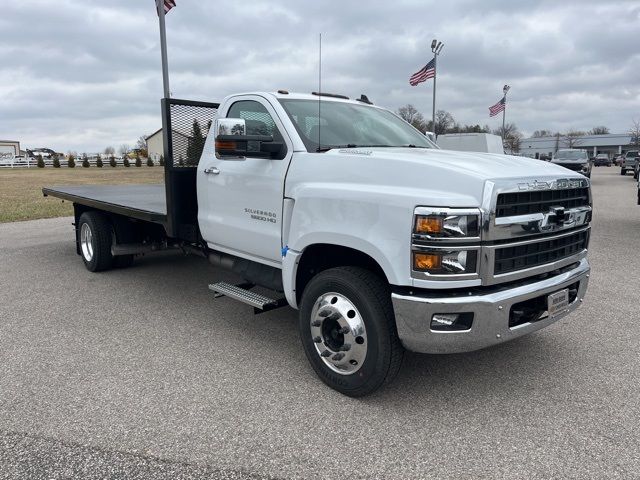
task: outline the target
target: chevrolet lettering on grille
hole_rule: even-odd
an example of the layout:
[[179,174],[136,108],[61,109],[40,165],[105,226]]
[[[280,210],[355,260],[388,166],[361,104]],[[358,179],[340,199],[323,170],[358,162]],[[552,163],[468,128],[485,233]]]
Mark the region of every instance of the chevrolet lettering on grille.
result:
[[535,180],[531,182],[517,184],[520,191],[539,190],[544,190],[565,189],[586,187],[588,183],[584,180],[576,179],[562,179],[550,182],[546,182]]

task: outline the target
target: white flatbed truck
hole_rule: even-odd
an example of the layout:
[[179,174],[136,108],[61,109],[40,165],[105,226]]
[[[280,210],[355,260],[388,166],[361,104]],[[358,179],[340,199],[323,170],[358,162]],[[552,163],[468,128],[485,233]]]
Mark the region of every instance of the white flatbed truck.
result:
[[[243,280],[238,286],[221,282],[210,285],[211,290],[249,304],[258,312],[285,306],[298,309],[301,342],[312,368],[327,385],[349,396],[365,396],[392,380],[400,368],[404,350],[442,354],[475,350],[499,344],[546,327],[578,307],[587,289],[590,269],[587,257],[592,206],[589,178],[545,162],[500,154],[443,151],[389,110],[372,105],[364,96],[357,100],[330,94],[293,94],[283,91],[272,93],[245,93],[228,96],[220,105],[172,99],[162,100],[165,158],[165,184],[153,186],[93,186],[45,187],[44,194],[74,202],[77,252],[92,273],[130,264],[136,255],[166,248],[179,248],[237,273]],[[203,145],[189,131],[196,120],[207,138]],[[268,297],[250,290],[257,285],[275,292]]]

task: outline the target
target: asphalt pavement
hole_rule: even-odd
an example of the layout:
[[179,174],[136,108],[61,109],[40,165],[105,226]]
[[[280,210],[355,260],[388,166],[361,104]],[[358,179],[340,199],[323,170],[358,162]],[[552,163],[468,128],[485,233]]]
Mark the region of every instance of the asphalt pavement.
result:
[[546,329],[497,347],[473,353],[444,356],[408,354],[398,379],[387,388],[365,399],[350,399],[331,390],[318,380],[305,359],[298,337],[295,311],[288,308],[253,316],[251,308],[227,298],[215,299],[206,286],[213,281],[234,279],[197,258],[167,255],[145,257],[128,269],[94,274],[86,271],[74,248],[71,218],[0,224],[0,479],[121,478],[125,479],[376,478],[640,478],[640,215],[633,178],[619,176],[619,168],[598,167],[593,172],[594,217],[590,253],[593,270],[589,289],[582,308]]

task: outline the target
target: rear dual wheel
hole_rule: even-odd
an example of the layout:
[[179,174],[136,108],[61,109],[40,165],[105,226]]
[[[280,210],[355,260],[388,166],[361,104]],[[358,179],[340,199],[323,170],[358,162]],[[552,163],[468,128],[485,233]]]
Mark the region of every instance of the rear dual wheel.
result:
[[111,248],[113,241],[113,228],[107,217],[102,213],[95,211],[83,212],[79,219],[78,226],[78,238],[81,256],[86,268],[92,272],[97,272],[107,270],[113,267],[120,268],[130,266],[133,261],[133,255],[119,256],[113,256],[111,252]]
[[303,293],[299,319],[299,329],[306,356],[319,377],[332,388],[348,396],[357,397],[369,394],[393,380],[399,371],[404,351],[397,335],[388,285],[372,272],[358,267],[340,267],[323,271],[310,281]]

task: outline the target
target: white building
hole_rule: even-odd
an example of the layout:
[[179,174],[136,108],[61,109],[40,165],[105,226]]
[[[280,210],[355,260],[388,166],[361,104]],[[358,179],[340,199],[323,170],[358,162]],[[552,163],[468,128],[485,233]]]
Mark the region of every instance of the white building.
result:
[[[148,157],[157,163],[159,160],[161,155],[164,155],[163,130],[160,129],[145,138],[147,147]],[[190,137],[176,130],[172,130],[173,135],[174,151],[181,146],[186,146]]]
[[632,137],[628,134],[605,134],[603,135],[586,135],[581,137],[577,137],[570,143],[566,136],[557,136],[535,137],[522,139],[520,145],[520,154],[535,158],[542,156],[551,157],[557,150],[571,148],[585,150],[593,157],[599,153],[607,153],[610,157],[616,154],[624,153],[629,150],[638,149],[632,144]]
[[10,160],[16,157],[20,156],[21,151],[20,149],[20,145],[18,141],[8,140],[0,140],[0,160]]
[[158,163],[160,156],[164,154],[163,135],[162,129],[160,129],[145,138],[148,154],[148,158],[151,158],[154,162]]

